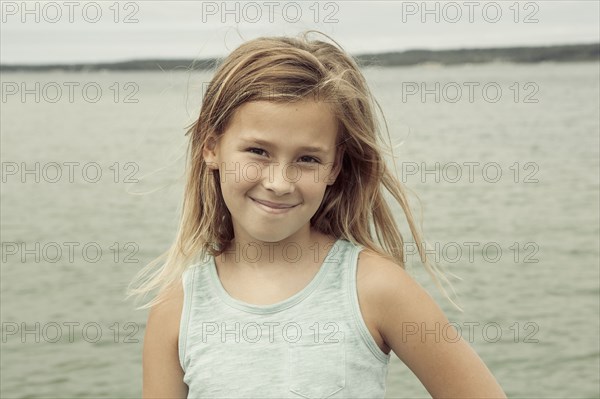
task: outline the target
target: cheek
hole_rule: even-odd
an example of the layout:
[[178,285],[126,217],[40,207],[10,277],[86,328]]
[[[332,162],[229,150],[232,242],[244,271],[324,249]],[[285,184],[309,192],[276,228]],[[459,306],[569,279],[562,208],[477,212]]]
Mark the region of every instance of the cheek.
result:
[[239,172],[240,180],[240,185],[247,186],[251,186],[259,183],[264,175],[268,178],[269,174],[267,169],[257,162],[253,161],[244,160],[239,162],[238,170],[235,172]]
[[324,195],[327,185],[325,181],[326,176],[326,172],[321,171],[315,168],[314,170],[304,170],[300,178],[296,183],[302,191],[304,195],[320,200]]
[[242,154],[234,154],[222,160],[220,166],[221,184],[224,194],[227,190],[229,193],[238,192],[250,186],[254,185],[260,181],[260,165],[257,163],[250,160]]
[[304,186],[311,186],[316,187],[325,184],[327,172],[321,165],[317,167],[306,168],[298,167],[291,167],[287,169],[286,175],[291,181]]

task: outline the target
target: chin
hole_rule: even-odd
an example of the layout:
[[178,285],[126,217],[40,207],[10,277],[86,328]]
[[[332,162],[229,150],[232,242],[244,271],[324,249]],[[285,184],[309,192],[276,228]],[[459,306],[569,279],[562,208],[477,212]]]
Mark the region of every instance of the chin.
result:
[[256,240],[263,242],[272,243],[276,243],[281,241],[287,238],[294,233],[290,233],[292,234],[282,234],[278,235],[268,234],[255,234],[251,236]]

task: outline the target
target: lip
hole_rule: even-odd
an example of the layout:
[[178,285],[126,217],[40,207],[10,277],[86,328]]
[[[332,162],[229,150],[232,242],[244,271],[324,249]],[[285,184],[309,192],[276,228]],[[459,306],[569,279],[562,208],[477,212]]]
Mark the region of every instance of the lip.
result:
[[262,209],[270,213],[280,214],[281,213],[285,213],[296,207],[298,204],[293,205],[285,204],[274,203],[269,201],[258,200],[251,197],[249,197],[254,203]]

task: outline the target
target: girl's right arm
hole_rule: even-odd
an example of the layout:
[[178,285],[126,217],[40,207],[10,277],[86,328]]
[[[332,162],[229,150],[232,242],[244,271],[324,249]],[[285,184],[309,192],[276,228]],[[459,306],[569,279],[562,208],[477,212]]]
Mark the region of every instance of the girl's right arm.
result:
[[180,281],[164,293],[164,301],[152,307],[149,313],[144,339],[143,356],[143,399],[158,398],[187,398],[188,387],[183,380],[184,373],[179,363],[178,342],[180,320],[183,302],[183,289]]

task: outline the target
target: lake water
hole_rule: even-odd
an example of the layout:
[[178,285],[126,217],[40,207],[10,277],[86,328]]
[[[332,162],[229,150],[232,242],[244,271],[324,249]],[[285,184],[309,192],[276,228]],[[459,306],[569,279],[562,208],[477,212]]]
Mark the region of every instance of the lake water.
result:
[[[432,254],[463,280],[452,280],[465,313],[454,310],[428,279],[414,255],[407,257],[407,269],[423,284],[488,365],[510,398],[594,398],[599,396],[599,63],[553,64],[534,65],[499,64],[365,69],[366,76],[384,111],[396,148],[398,176],[419,196],[423,205],[423,224]],[[1,202],[2,265],[1,272],[2,327],[1,398],[140,397],[142,376],[141,351],[147,311],[135,311],[133,303],[123,301],[124,288],[138,269],[165,250],[175,235],[183,185],[184,129],[198,113],[202,90],[210,73],[165,72],[2,73],[1,134],[2,179]],[[393,355],[388,378],[387,398],[429,397],[417,378]],[[405,238],[409,229],[399,218]]]

